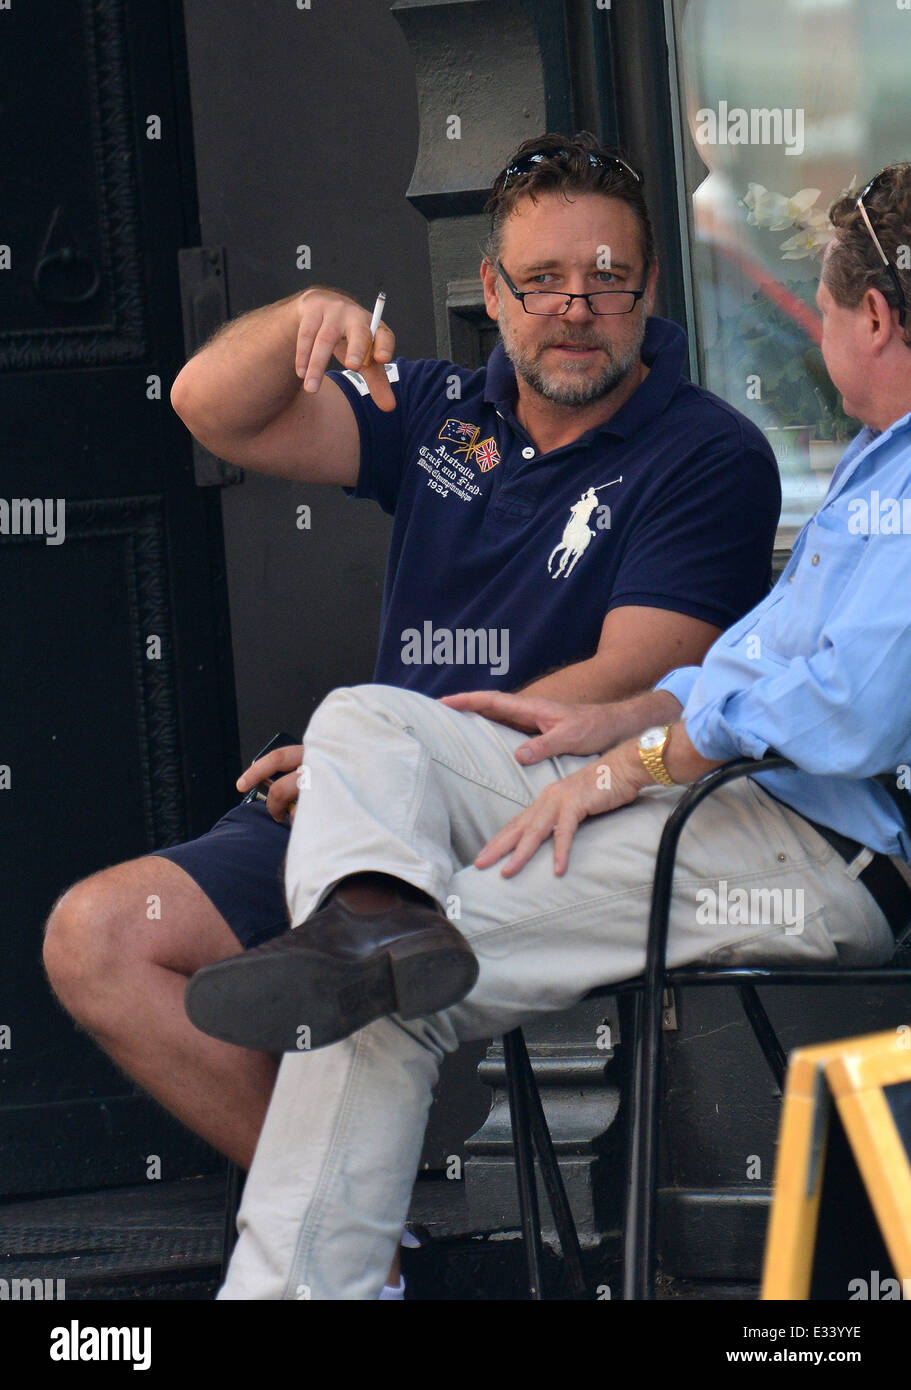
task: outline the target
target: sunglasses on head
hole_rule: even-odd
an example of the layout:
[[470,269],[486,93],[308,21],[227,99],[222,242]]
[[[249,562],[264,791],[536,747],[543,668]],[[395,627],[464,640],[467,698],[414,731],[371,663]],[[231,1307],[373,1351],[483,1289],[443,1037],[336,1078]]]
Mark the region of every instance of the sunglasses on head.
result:
[[864,199],[871,193],[887,171],[883,169],[869,182],[859,195],[856,205],[882,262],[892,281],[899,299],[898,309],[900,326],[904,330],[906,315],[906,301],[899,276],[889,260],[874,229],[867,210],[864,204]]
[[[557,158],[572,159],[572,152],[564,148],[543,148],[530,151],[509,165],[499,176],[496,182],[500,185],[501,189],[505,189],[512,180],[533,171],[537,165],[548,159]],[[638,183],[642,182],[640,175],[624,160],[618,156],[608,155],[599,155],[588,151],[588,161],[593,168],[606,168],[617,167],[621,168]]]

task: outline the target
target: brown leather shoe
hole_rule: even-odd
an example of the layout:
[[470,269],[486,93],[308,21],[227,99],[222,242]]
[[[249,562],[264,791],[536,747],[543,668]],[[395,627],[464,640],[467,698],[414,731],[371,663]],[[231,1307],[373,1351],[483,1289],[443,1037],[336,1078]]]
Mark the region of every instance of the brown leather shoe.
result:
[[311,1050],[340,1040],[378,1018],[395,1012],[406,1019],[434,1013],[463,999],[476,983],[479,962],[460,933],[438,908],[402,900],[385,911],[369,914],[354,912],[336,896],[306,922],[262,945],[199,970],[188,982],[185,999],[187,1015],[197,1028],[226,1042],[268,1052]]

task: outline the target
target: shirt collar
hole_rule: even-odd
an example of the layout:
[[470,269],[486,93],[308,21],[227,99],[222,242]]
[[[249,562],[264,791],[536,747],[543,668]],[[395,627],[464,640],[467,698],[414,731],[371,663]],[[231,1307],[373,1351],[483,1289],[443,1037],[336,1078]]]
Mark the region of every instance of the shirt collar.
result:
[[[602,431],[624,438],[634,434],[666,408],[680,380],[687,355],[687,337],[678,324],[653,316],[648,319],[641,351],[641,359],[650,369],[646,379],[610,420],[586,433],[583,438]],[[516,373],[501,341],[495,348],[488,362],[484,401],[498,409],[509,418],[512,414],[517,395]]]
[[843,490],[846,483],[857,471],[861,461],[896,435],[911,429],[911,412],[895,421],[881,433],[866,425],[851,441],[833,473],[825,499],[826,504]]
[[845,452],[833,471],[828,490],[832,494],[839,489],[841,481],[853,464],[874,440],[878,437],[877,432],[870,427],[864,426],[849,444]]

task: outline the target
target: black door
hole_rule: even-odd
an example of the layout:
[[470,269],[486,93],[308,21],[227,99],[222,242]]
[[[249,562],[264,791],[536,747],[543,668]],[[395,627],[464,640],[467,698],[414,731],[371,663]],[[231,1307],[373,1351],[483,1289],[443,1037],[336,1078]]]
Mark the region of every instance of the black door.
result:
[[195,487],[189,438],[169,405],[169,388],[184,359],[177,250],[199,244],[181,6],[166,0],[34,0],[1,13],[3,210],[0,219],[0,764],[0,1194],[175,1177],[214,1165],[214,1155],[139,1093],[69,1021],[52,997],[40,964],[41,928],[55,897],[73,881],[103,867],[201,832],[233,801],[238,755],[218,489]]

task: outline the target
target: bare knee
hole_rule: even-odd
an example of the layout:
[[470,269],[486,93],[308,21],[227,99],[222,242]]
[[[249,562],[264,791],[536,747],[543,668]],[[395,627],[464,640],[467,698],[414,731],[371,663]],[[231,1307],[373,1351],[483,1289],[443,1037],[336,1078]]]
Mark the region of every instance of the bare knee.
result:
[[44,965],[52,985],[65,1003],[91,986],[100,984],[114,965],[122,949],[123,905],[116,870],[104,870],[74,884],[54,904],[46,925],[43,949]]
[[157,856],[147,856],[102,871],[74,884],[54,905],[46,927],[43,957],[49,980],[62,1002],[80,1017],[100,1003],[129,997],[140,976],[154,992],[156,977],[164,970],[187,976],[206,963],[223,958],[242,948],[227,924],[197,884],[175,863]]

